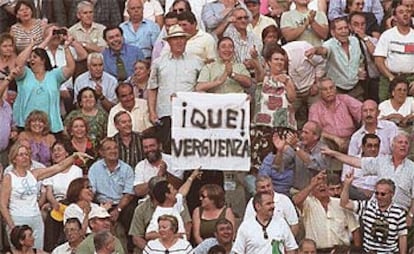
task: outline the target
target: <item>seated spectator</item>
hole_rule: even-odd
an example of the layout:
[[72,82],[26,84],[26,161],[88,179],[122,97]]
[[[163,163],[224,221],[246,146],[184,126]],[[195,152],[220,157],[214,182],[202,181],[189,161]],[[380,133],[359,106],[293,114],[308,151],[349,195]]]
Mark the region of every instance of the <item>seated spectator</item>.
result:
[[[14,37],[9,33],[1,33],[0,36],[0,80],[4,80],[9,78],[8,76],[10,75],[12,70],[15,68],[15,64],[17,56]],[[13,81],[8,85],[8,89],[16,90],[16,83]],[[7,93],[7,88],[5,92]]]
[[194,252],[196,254],[209,254],[214,247],[215,246],[223,246],[224,250],[223,254],[227,254],[230,253],[233,243],[234,234],[233,223],[228,220],[224,218],[220,218],[222,219],[217,220],[215,226],[214,236],[205,239],[195,247]]
[[315,241],[311,239],[306,238],[302,240],[299,245],[298,254],[316,254],[317,252],[317,246]]
[[70,27],[69,30],[70,35],[72,35],[75,40],[81,43],[85,50],[90,53],[95,52],[100,52],[106,47],[106,43],[103,37],[103,31],[106,27],[104,25],[94,22],[94,6],[91,2],[87,1],[82,1],[77,4],[77,9],[76,14],[79,22]]
[[[89,254],[96,254],[95,249],[96,251],[94,240],[95,235],[101,232],[111,230],[111,216],[104,207],[98,207],[98,208],[90,211],[88,217],[90,226],[92,233],[87,236],[80,244],[77,249],[76,253]],[[127,253],[122,247],[120,240],[116,236],[115,238],[114,248],[116,253],[122,254]]]
[[334,81],[329,78],[322,78],[319,83],[320,95],[320,100],[316,102],[310,107],[309,116],[309,120],[316,122],[322,129],[322,135],[323,141],[341,151],[347,151],[350,137],[356,129],[361,120],[361,107],[362,103],[348,95],[336,93],[336,87]]
[[118,132],[115,125],[114,121],[114,117],[118,112],[123,111],[127,112],[130,116],[132,120],[132,130],[141,133],[148,128],[152,126],[150,121],[149,114],[148,105],[146,100],[137,98],[134,96],[133,89],[132,85],[128,83],[120,83],[115,90],[116,95],[119,102],[111,108],[108,118],[108,123],[107,136],[112,137]]
[[67,126],[67,132],[70,138],[70,141],[72,146],[72,150],[85,153],[90,155],[93,159],[86,161],[79,160],[75,161],[75,165],[79,166],[83,170],[83,175],[87,175],[89,168],[96,159],[98,153],[95,144],[91,140],[88,135],[89,128],[87,121],[83,117],[79,116],[71,120]]
[[[134,244],[136,253],[142,253],[142,251],[145,247],[147,243],[145,239],[145,234],[147,225],[149,224],[156,207],[158,203],[154,198],[154,193],[155,186],[158,182],[165,181],[164,177],[155,176],[150,179],[148,183],[149,193],[148,191],[149,197],[139,204],[135,210],[130,229],[129,234],[133,239]],[[191,218],[190,214],[186,205],[184,203],[184,210],[179,214],[183,218],[184,224],[191,224]]]
[[375,13],[367,12],[363,12],[364,2],[366,0],[348,0],[345,12],[349,15],[349,21],[350,19],[351,15],[355,13],[359,13],[365,17],[366,25],[366,27],[365,32],[369,35],[373,37],[378,39],[380,35],[380,31],[379,24],[374,14]]
[[173,186],[166,181],[163,181],[156,184],[153,194],[155,199],[158,203],[158,204],[147,227],[145,236],[146,240],[152,240],[160,237],[160,232],[158,231],[157,222],[159,217],[163,215],[170,215],[175,216],[178,221],[178,231],[175,232],[185,239],[190,239],[191,225],[187,224],[185,226],[183,219],[180,214],[184,209],[184,204],[185,198],[188,193],[192,183],[194,179],[199,177],[203,173],[198,170],[200,169],[195,169],[191,175],[177,191]]
[[104,56],[100,53],[92,53],[88,55],[87,62],[87,66],[88,70],[77,77],[74,86],[74,103],[80,103],[80,100],[78,100],[78,96],[81,90],[86,87],[91,87],[95,92],[99,100],[99,104],[108,112],[117,102],[115,90],[118,85],[117,80],[111,75],[104,71]]
[[192,253],[192,248],[190,243],[186,240],[180,238],[178,233],[179,228],[179,224],[177,218],[171,215],[163,215],[158,218],[159,238],[149,241],[143,251],[146,254],[150,254],[156,252],[162,252],[182,254],[188,254]]
[[351,247],[350,235],[352,234],[352,245],[356,247],[361,247],[361,238],[359,232],[359,225],[352,213],[340,207],[339,199],[331,197],[328,191],[325,172],[323,171],[313,177],[310,184],[294,196],[293,200],[295,204],[300,210],[302,214],[305,231],[305,237],[313,240],[317,243],[318,250],[325,253],[341,246],[347,248]]
[[[93,4],[93,13],[94,21],[107,27],[112,26],[118,26],[122,21],[122,16],[118,4],[117,0],[100,0]],[[68,22],[71,26],[76,23],[77,19],[81,19],[77,14],[77,10],[78,4],[85,0],[73,0],[72,3],[69,16],[68,18]]]
[[[143,8],[143,18],[151,21],[157,23],[161,30],[162,26],[163,28],[164,22],[164,18],[163,16],[164,12],[163,7],[162,7],[160,2],[155,0],[146,0],[148,1],[144,1]],[[126,7],[123,14],[124,16],[124,20],[128,20],[129,18],[128,12]],[[127,0],[125,4],[127,7],[128,5],[129,0]]]
[[110,254],[114,253],[115,249],[115,245],[116,239],[111,233],[109,230],[104,230],[99,232],[98,232],[94,235],[93,240],[93,241],[95,248],[95,253],[98,254]]
[[[62,206],[66,207],[66,195],[69,184],[75,179],[83,176],[82,169],[75,165],[71,165],[61,172],[51,177],[45,179],[42,184],[46,187],[46,195],[48,203],[41,208],[46,212],[45,227],[45,240],[44,249],[50,253],[64,237],[63,225],[62,220],[58,221],[51,216],[52,210],[58,211],[62,209]],[[53,164],[57,164],[65,159],[72,153],[70,145],[65,141],[61,140],[57,140],[51,147],[52,158]]]
[[123,36],[125,43],[140,48],[146,59],[150,59],[152,50],[155,42],[157,38],[160,31],[160,27],[154,22],[143,18],[144,3],[139,0],[128,0],[127,5],[127,9],[129,16],[129,21],[126,21],[119,25],[123,32]]
[[221,245],[216,245],[212,246],[208,251],[208,254],[225,254],[230,253],[230,249],[229,251],[225,250],[227,249]]
[[108,117],[108,113],[98,105],[98,97],[94,89],[90,87],[83,87],[79,92],[77,98],[79,108],[73,110],[65,117],[64,122],[65,126],[68,126],[71,121],[75,118],[82,117],[87,121],[88,129],[88,135],[92,142],[96,146],[99,141],[106,137],[107,125]]
[[173,170],[171,160],[171,155],[166,154],[162,152],[162,148],[159,139],[148,131],[142,137],[142,148],[143,154],[145,158],[138,163],[135,168],[134,190],[136,195],[139,197],[143,197],[149,193],[149,182],[151,178],[155,176],[166,177],[171,184],[177,189],[182,185],[183,175],[183,170]]
[[[363,5],[363,9],[361,9],[365,12],[373,13],[375,15],[377,23],[381,24],[384,14],[384,10],[387,10],[382,8],[381,2],[378,0],[365,0]],[[339,17],[343,17],[346,13],[345,12],[347,5],[347,0],[340,0],[336,1],[329,1],[329,5],[328,16],[329,20],[331,21]]]
[[233,39],[227,37],[223,37],[218,41],[217,46],[218,58],[214,61],[203,66],[200,72],[195,89],[197,91],[202,91],[214,93],[242,93],[251,86],[252,82],[248,71],[242,63],[238,63],[234,61],[235,52]]
[[109,47],[104,49],[102,53],[104,57],[104,71],[110,74],[115,77],[119,81],[124,81],[133,74],[133,68],[135,63],[139,60],[143,60],[145,57],[141,49],[135,46],[128,44],[124,41],[123,35],[123,31],[120,27],[114,26],[105,28],[104,32],[104,38]]
[[351,173],[345,177],[343,190],[341,196],[340,204],[344,208],[352,211],[359,216],[363,229],[363,251],[368,253],[372,251],[388,253],[407,253],[407,230],[405,209],[393,202],[393,198],[396,186],[392,180],[388,179],[382,179],[377,182],[375,186],[375,197],[369,200],[359,201],[355,201],[349,200],[349,189],[353,179],[353,174]]
[[13,228],[10,232],[10,241],[12,245],[16,248],[12,251],[12,254],[25,253],[45,253],[41,250],[43,249],[34,248],[34,240],[33,231],[31,227],[27,225],[23,225],[21,226],[17,226]]
[[150,71],[150,66],[151,64],[147,61],[143,60],[139,60],[135,63],[134,68],[134,73],[129,78],[127,81],[133,86],[134,93],[135,97],[140,99],[144,99],[146,100],[148,98],[147,89]]
[[54,135],[50,134],[50,129],[47,115],[44,111],[34,110],[28,115],[25,125],[25,130],[19,134],[18,139],[21,140],[27,140],[30,144],[32,159],[41,163],[47,166],[51,166],[51,148],[56,140]]
[[259,0],[245,0],[244,2],[251,13],[252,14],[252,18],[251,22],[248,26],[254,33],[258,38],[262,38],[262,33],[265,28],[269,26],[276,26],[276,24],[275,20],[260,13],[260,9],[261,1]]
[[236,227],[235,222],[235,216],[231,208],[225,205],[225,194],[223,189],[221,186],[214,184],[207,184],[202,186],[199,192],[200,194],[201,205],[195,209],[194,209],[192,218],[193,226],[192,233],[196,244],[199,244],[206,239],[214,236],[216,232],[216,228],[217,222],[223,219],[230,221],[232,228]]
[[[270,194],[273,198],[275,208],[273,211],[273,217],[279,217],[286,221],[294,235],[297,235],[299,231],[298,218],[295,208],[291,200],[285,195],[274,191],[274,187],[271,180],[269,176],[257,176],[255,184],[256,190],[255,188],[256,193],[266,193]],[[247,204],[245,213],[243,221],[250,218],[254,218],[257,212],[255,211],[253,203],[253,198],[251,198]]]
[[330,196],[336,198],[340,198],[340,196],[342,189],[342,183],[339,176],[335,173],[331,173],[327,175],[327,185],[328,191]]
[[132,120],[130,115],[125,111],[121,111],[114,115],[114,120],[115,126],[118,132],[114,137],[114,138],[118,145],[120,159],[126,163],[133,168],[142,160],[144,155],[143,152],[141,137],[140,133],[136,132],[132,130]]
[[28,0],[20,0],[15,3],[14,9],[14,13],[18,22],[11,26],[10,31],[11,35],[15,38],[16,48],[18,53],[22,52],[25,48],[29,47],[31,48],[36,45],[36,46],[41,44],[43,40],[43,36],[44,24],[41,19],[35,19],[36,14],[35,7],[32,1]]
[[[59,88],[61,84],[73,74],[75,67],[75,62],[69,48],[70,41],[65,40],[64,47],[66,62],[65,66],[53,69],[46,51],[41,48],[32,49],[35,44],[32,43],[24,50],[20,53],[16,61],[17,66],[19,66],[19,71],[16,79],[18,90],[16,101],[13,106],[13,113],[17,126],[23,127],[25,120],[32,110],[40,110],[48,113],[48,117],[50,125],[51,132],[56,133],[64,130],[60,112],[60,97]],[[25,65],[30,58],[29,64],[30,68]]]
[[83,177],[72,180],[68,187],[66,195],[66,201],[68,205],[64,211],[63,224],[67,224],[65,223],[72,218],[78,219],[81,224],[81,235],[84,236],[91,232],[88,222],[88,215],[92,210],[96,210],[100,205],[93,203],[94,198],[94,194],[92,188],[88,179]]
[[76,218],[69,218],[64,224],[64,231],[65,237],[67,240],[66,242],[56,247],[51,253],[52,254],[64,254],[74,252],[76,253],[76,251],[82,241],[84,237],[84,235],[81,228],[81,224],[79,220]]

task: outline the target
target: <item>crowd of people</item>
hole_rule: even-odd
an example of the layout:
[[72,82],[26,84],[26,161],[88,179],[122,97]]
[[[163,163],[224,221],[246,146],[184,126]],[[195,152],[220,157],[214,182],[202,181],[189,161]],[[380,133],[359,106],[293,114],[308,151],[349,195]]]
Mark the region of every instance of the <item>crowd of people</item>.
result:
[[[275,254],[356,253],[401,254],[414,253],[414,124],[414,0],[68,0],[0,0],[0,180],[0,253],[105,254],[116,253]],[[250,104],[250,171],[202,169],[182,170],[172,167],[174,153],[171,149],[172,99],[178,92],[247,94]]]

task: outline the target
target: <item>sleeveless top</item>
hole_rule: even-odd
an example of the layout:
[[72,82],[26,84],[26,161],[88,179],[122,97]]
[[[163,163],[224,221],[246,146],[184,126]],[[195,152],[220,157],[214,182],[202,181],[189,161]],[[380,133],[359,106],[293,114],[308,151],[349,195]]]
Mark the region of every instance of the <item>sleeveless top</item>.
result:
[[218,218],[206,220],[208,219],[202,219],[203,209],[200,205],[199,213],[200,211],[200,235],[202,239],[206,239],[211,237],[215,237],[214,234],[215,230],[215,226],[218,220],[225,218],[227,208],[225,205],[224,207]]
[[30,171],[27,171],[26,176],[22,177],[18,176],[13,172],[7,172],[11,177],[11,191],[9,204],[10,216],[19,216],[28,217],[40,215],[40,210],[38,205],[37,198],[39,191],[39,187],[37,179],[33,175]]

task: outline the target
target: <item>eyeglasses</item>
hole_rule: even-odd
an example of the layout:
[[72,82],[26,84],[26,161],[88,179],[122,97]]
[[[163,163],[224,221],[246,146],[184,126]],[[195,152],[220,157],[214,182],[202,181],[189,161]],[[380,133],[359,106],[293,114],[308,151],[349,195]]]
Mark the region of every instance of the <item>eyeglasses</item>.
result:
[[387,195],[389,193],[376,191],[375,194],[377,196],[382,196],[383,197]]
[[247,20],[248,18],[248,16],[239,16],[241,17],[236,17],[236,20],[243,20],[241,19]]
[[173,9],[173,12],[177,12],[176,13],[180,12],[184,12],[186,10],[183,8],[179,8],[177,9]]

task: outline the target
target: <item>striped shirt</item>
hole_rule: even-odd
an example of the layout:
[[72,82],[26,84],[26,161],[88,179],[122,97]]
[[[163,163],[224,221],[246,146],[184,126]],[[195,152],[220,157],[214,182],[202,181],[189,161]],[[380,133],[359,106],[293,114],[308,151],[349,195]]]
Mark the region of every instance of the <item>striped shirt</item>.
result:
[[376,253],[395,253],[399,252],[398,240],[401,235],[407,235],[406,214],[405,210],[400,206],[393,203],[384,211],[380,210],[376,199],[372,198],[371,200],[365,201],[354,201],[354,212],[360,216],[364,228],[363,243],[363,247],[365,252],[373,251]]
[[27,47],[29,46],[32,39],[33,39],[36,46],[40,44],[43,40],[43,29],[42,22],[40,19],[36,19],[32,27],[28,30],[27,30],[23,27],[21,23],[18,22],[11,27],[11,32],[13,35],[15,39],[16,43],[16,48],[18,53],[22,51]]
[[118,145],[119,155],[119,159],[130,165],[132,169],[137,165],[139,161],[143,160],[144,154],[143,156],[143,151],[141,138],[139,133],[135,132],[131,132],[131,140],[129,144],[129,146],[124,145],[121,138],[119,133],[117,133],[114,137],[114,138]]

